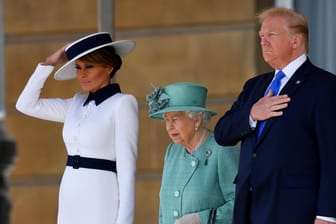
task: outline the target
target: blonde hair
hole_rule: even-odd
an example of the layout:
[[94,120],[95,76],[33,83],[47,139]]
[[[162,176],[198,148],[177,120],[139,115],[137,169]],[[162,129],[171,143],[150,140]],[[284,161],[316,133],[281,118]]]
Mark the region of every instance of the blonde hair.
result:
[[291,9],[285,8],[271,8],[263,11],[259,14],[257,16],[258,20],[259,18],[259,23],[262,24],[266,18],[273,17],[280,17],[284,19],[286,21],[288,30],[293,33],[296,34],[301,34],[303,39],[303,46],[305,51],[308,52],[308,45],[309,38],[308,40],[309,35],[308,30],[308,24],[307,20],[305,16]]

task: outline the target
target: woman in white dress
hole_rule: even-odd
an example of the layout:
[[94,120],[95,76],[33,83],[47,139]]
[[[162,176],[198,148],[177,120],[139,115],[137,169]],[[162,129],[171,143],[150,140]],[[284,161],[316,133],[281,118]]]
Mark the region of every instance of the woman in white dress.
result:
[[[113,41],[107,32],[99,32],[84,37],[58,50],[38,65],[18,99],[16,106],[18,110],[27,115],[42,119],[64,123],[63,130],[63,137],[68,155],[67,162],[60,186],[57,224],[130,224],[134,222],[135,197],[135,181],[138,133],[138,105],[136,99],[133,95],[121,93],[119,84],[110,82],[120,68],[122,63],[121,57],[129,53],[135,46],[135,42],[129,40]],[[54,75],[55,80],[65,80],[77,77],[84,93],[77,93],[70,99],[50,98],[40,98],[40,93],[47,79],[57,64],[66,62]]]

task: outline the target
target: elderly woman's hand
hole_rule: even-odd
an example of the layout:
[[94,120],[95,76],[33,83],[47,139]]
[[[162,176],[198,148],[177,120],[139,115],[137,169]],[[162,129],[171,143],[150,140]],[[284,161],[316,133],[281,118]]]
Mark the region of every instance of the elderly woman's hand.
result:
[[188,214],[183,216],[179,219],[176,220],[174,224],[201,224],[201,220],[199,214],[197,213],[190,213],[192,214]]

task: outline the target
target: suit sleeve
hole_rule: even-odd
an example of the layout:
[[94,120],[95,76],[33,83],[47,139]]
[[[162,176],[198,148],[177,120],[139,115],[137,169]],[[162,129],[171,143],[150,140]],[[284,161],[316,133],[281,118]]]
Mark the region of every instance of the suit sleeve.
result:
[[218,165],[219,179],[223,196],[225,200],[225,204],[217,209],[217,213],[216,220],[219,219],[216,223],[232,223],[233,211],[235,195],[235,190],[234,179],[237,174],[238,165],[239,159],[239,146],[233,146],[231,147],[226,147],[226,150],[221,149],[218,160]]
[[[239,146],[232,146],[230,147],[226,147],[226,149],[220,148],[218,156],[218,175],[221,189],[225,203],[221,206],[217,208],[216,215],[216,223],[221,224],[228,224],[232,223],[234,202],[235,196],[235,190],[234,179],[237,173],[239,156]],[[201,216],[202,223],[207,223],[208,217],[209,219],[210,209],[208,209],[203,211],[199,212],[200,218]]]
[[254,102],[249,96],[249,90],[252,85],[249,80],[244,86],[242,91],[236,100],[231,107],[218,121],[215,127],[214,132],[217,143],[223,146],[232,146],[237,144],[241,139],[250,134],[255,130],[250,127],[249,116],[251,108]]
[[137,155],[138,135],[139,124],[138,117],[138,105],[134,96],[128,95],[122,98],[120,103],[117,107],[118,109],[116,113],[116,150],[117,166],[119,190],[119,212],[116,224],[133,224],[134,220],[135,204],[135,186],[136,164]]
[[19,97],[17,101],[16,106],[17,110],[25,114],[33,117],[51,121],[60,122],[64,122],[66,113],[73,99],[66,99],[50,98],[48,99],[44,98],[40,98],[41,91],[47,79],[51,73],[54,67],[50,66],[38,65],[34,72],[27,83]]
[[328,83],[331,85],[324,85],[323,88],[326,89],[330,89],[327,91],[322,91],[326,94],[320,96],[318,101],[318,105],[316,105],[316,112],[314,117],[314,121],[316,129],[316,137],[318,146],[318,150],[320,162],[320,183],[318,195],[317,214],[319,216],[323,216],[336,218],[336,156],[336,97],[334,96],[334,92],[336,88],[336,81]]

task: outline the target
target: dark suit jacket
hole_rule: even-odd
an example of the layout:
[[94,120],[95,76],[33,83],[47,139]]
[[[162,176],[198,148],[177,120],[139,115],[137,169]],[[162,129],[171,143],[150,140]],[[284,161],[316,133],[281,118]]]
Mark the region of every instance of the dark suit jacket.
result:
[[336,217],[336,77],[332,74],[314,66],[308,59],[295,73],[279,94],[288,94],[291,99],[287,108],[283,110],[284,114],[280,117],[269,119],[258,141],[256,137],[258,131],[250,129],[249,120],[249,115],[252,105],[263,96],[264,92],[271,81],[274,73],[263,74],[248,80],[239,96],[230,109],[220,118],[215,128],[215,139],[222,146],[233,145],[241,141],[241,149],[239,169],[236,179],[236,195],[233,224],[312,224],[317,215],[332,217]]

